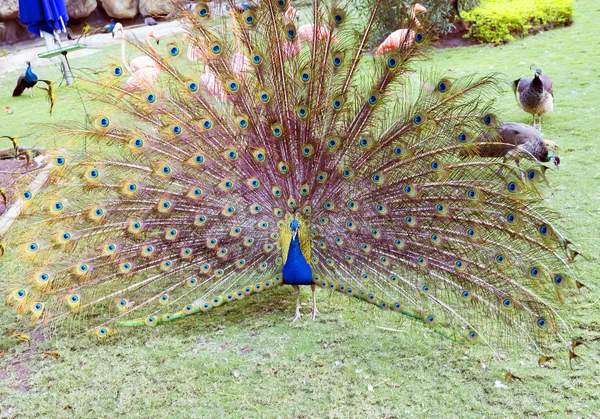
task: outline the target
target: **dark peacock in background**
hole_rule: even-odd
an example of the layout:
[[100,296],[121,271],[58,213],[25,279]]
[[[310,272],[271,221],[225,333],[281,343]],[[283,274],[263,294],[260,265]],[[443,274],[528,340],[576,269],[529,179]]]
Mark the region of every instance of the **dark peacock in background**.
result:
[[569,349],[570,332],[556,309],[579,284],[569,266],[572,255],[569,242],[554,226],[555,216],[545,209],[536,185],[541,175],[538,161],[517,165],[477,155],[489,136],[489,144],[498,144],[492,105],[500,85],[494,77],[456,78],[431,73],[418,84],[410,76],[432,42],[426,17],[410,29],[398,48],[376,56],[365,51],[383,0],[372,1],[368,19],[361,19],[349,0],[315,1],[294,23],[286,0],[266,0],[242,11],[231,1],[226,20],[210,18],[220,5],[197,4],[193,11],[183,8],[189,44],[162,42],[156,52],[134,43],[128,46],[148,54],[160,72],[155,82],[135,90],[123,88],[132,76],[119,61],[86,81],[90,108],[97,112],[84,124],[72,122],[53,125],[50,136],[57,141],[45,167],[33,174],[47,178],[39,191],[24,187],[16,198],[21,215],[4,239],[8,301],[21,315],[67,333],[91,332],[102,338],[127,326],[166,324],[286,284],[333,290],[412,318],[455,342],[480,340],[495,348],[516,341],[543,352],[546,341],[562,340]]
[[38,79],[38,77],[31,68],[31,63],[27,60],[27,68],[25,72],[18,77],[17,84],[13,90],[12,97],[20,96],[26,89],[29,89],[30,94],[31,98],[35,94],[33,89],[39,81],[45,83],[47,87],[41,89],[46,91],[48,99],[50,103],[50,114],[52,114],[53,109],[55,101],[55,95],[53,89],[53,83],[48,80]]

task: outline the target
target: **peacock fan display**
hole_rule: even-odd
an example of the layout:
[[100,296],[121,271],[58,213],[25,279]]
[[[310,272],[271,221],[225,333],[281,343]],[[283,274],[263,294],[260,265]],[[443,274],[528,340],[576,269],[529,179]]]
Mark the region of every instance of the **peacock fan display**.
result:
[[[580,285],[569,265],[573,255],[569,242],[553,225],[554,215],[544,207],[536,185],[543,174],[537,161],[518,167],[512,162],[478,155],[481,137],[497,141],[493,102],[500,88],[495,77],[452,78],[439,74],[412,76],[433,42],[426,15],[397,17],[404,34],[395,47],[378,54],[370,36],[383,0],[376,0],[359,11],[350,0],[317,0],[299,13],[285,0],[264,0],[251,4],[199,4],[181,11],[187,30],[178,41],[140,44],[123,41],[123,48],[144,53],[146,66],[128,66],[125,56],[78,84],[87,91],[89,120],[54,124],[44,136],[55,144],[45,165],[31,173],[43,187],[24,186],[16,199],[21,213],[3,240],[6,300],[18,313],[55,331],[71,334],[88,332],[102,337],[121,332],[125,326],[161,326],[284,285],[308,285],[332,290],[413,319],[457,343],[478,340],[495,349],[509,343],[544,353],[548,343],[562,341],[567,352],[571,347],[570,331],[556,309]],[[295,320],[301,315],[298,301]]]

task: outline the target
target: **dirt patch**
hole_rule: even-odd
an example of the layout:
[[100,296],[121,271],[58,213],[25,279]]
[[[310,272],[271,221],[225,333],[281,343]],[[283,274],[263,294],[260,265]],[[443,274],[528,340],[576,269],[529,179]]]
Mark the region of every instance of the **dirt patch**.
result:
[[465,27],[462,21],[454,21],[453,24],[455,28],[450,32],[444,35],[440,35],[438,42],[437,48],[441,49],[472,46],[480,44],[473,38],[464,38],[468,31]]

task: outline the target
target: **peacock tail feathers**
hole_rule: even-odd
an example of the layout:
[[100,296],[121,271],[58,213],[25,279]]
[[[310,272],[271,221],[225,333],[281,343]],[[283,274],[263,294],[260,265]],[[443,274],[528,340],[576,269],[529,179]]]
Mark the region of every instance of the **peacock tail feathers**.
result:
[[[217,6],[201,2],[185,13],[186,37],[161,43],[155,52],[132,42],[129,46],[155,60],[158,75],[149,85],[127,86],[132,75],[116,61],[82,83],[91,111],[86,123],[55,123],[48,135],[57,144],[41,171],[48,177],[39,192],[24,188],[17,197],[22,213],[4,239],[10,264],[7,303],[33,320],[71,333],[91,332],[104,337],[122,326],[165,323],[207,310],[284,283],[282,272],[291,238],[290,220],[299,220],[300,244],[316,284],[413,317],[457,342],[480,339],[493,347],[516,341],[541,347],[547,340],[569,338],[569,329],[555,310],[578,285],[569,265],[569,242],[553,227],[556,216],[545,209],[536,185],[542,173],[538,165],[523,169],[507,163],[478,157],[474,139],[493,132],[498,121],[492,106],[500,86],[495,77],[454,77],[434,72],[411,76],[432,41],[423,16],[411,42],[389,54],[375,55],[367,47],[381,0],[373,2],[369,19],[360,19],[349,1],[316,1],[295,22],[285,17],[289,1],[265,0],[257,7],[239,12],[232,3],[228,17],[214,20]],[[201,82],[208,73],[222,91],[222,101]],[[304,22],[315,30],[312,40],[298,40]],[[190,63],[187,48],[202,56]]]

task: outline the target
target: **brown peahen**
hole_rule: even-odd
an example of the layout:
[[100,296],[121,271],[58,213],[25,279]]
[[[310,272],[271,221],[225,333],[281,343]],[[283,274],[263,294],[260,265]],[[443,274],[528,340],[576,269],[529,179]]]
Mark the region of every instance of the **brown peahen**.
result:
[[551,154],[548,149],[548,144],[552,143],[544,139],[538,130],[527,124],[511,122],[506,122],[496,126],[496,133],[490,132],[477,139],[477,155],[480,157],[504,158],[504,161],[511,158],[515,160],[518,167],[520,159],[525,158],[529,158],[541,163],[551,163],[558,169],[560,165],[560,160],[559,156]]
[[541,69],[537,69],[533,77],[515,80],[514,83],[514,89],[515,95],[519,104],[524,111],[531,114],[533,118],[532,125],[541,131],[541,123],[542,115],[554,110],[553,84],[549,77],[543,74]]
[[[48,177],[40,191],[23,188],[17,199],[21,215],[5,238],[4,283],[9,283],[8,301],[20,314],[67,333],[91,332],[102,338],[127,326],[164,325],[285,284],[329,289],[414,319],[447,338],[461,342],[479,339],[495,348],[511,341],[534,345],[541,352],[546,341],[562,340],[568,349],[570,331],[556,309],[577,286],[569,261],[569,243],[554,226],[555,217],[545,209],[536,187],[540,173],[537,165],[522,170],[511,164],[479,157],[475,139],[496,129],[492,101],[500,89],[496,78],[455,78],[433,74],[418,86],[409,77],[432,43],[425,18],[415,30],[414,41],[379,56],[368,51],[372,26],[383,0],[372,1],[368,19],[361,19],[349,0],[314,1],[311,8],[300,10],[300,22],[326,28],[330,36],[299,42],[295,23],[284,17],[290,3],[285,0],[263,0],[253,8],[240,11],[231,2],[229,15],[221,6],[199,2],[192,12],[184,8],[191,63],[180,41],[162,42],[157,52],[146,51],[161,70],[152,88],[134,92],[123,89],[129,74],[119,62],[87,81],[89,107],[96,111],[87,124],[72,122],[54,125],[48,136],[58,144],[40,173]],[[223,91],[223,100],[202,89],[200,69],[204,66]],[[234,69],[231,60],[240,53],[247,59]],[[473,158],[467,162],[460,155],[465,151]]]

